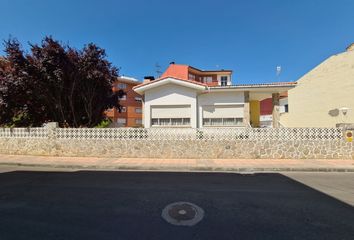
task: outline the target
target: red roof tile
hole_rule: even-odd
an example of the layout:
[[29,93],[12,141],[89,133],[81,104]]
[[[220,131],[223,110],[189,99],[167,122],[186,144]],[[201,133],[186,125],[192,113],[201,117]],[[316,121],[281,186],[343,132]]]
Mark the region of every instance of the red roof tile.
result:
[[161,78],[170,77],[171,77],[188,80],[188,70],[189,66],[185,65],[174,64],[170,64],[168,68],[166,70],[162,75]]

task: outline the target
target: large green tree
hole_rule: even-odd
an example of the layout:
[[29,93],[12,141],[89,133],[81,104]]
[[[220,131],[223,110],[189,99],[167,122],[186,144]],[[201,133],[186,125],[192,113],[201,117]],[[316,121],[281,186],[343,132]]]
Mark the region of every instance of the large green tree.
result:
[[85,46],[81,51],[62,44],[51,37],[45,37],[41,44],[30,44],[30,50],[27,54],[21,49],[20,44],[16,39],[10,39],[4,42],[5,56],[0,62],[0,125],[23,126],[40,126],[46,122],[52,121],[59,122],[60,126],[83,127],[93,127],[103,120],[105,110],[115,107],[119,109],[118,97],[124,94],[123,92],[112,93],[112,85],[118,75],[118,71],[106,58],[105,50],[91,43]]

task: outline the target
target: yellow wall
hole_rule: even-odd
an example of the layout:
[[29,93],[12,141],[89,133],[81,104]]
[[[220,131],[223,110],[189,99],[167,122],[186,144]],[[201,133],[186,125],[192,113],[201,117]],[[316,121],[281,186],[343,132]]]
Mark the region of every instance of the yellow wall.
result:
[[252,100],[251,102],[250,100],[250,118],[252,123],[252,127],[259,127],[260,123],[260,102],[256,100]]
[[343,117],[339,110],[342,107],[348,107],[351,109],[344,118],[344,121],[348,123],[354,123],[354,50],[332,56],[298,80],[298,86],[288,91],[289,113],[282,114],[280,120],[283,125],[287,127],[335,127],[336,123],[344,122]]

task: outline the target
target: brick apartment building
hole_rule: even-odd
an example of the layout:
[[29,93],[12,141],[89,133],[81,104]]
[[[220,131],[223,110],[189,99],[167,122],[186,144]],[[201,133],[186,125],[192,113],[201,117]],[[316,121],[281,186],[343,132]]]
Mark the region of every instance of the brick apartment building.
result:
[[137,79],[121,76],[123,77],[118,77],[116,82],[115,82],[113,87],[113,91],[124,90],[125,94],[119,101],[122,108],[120,113],[117,109],[112,109],[107,111],[106,115],[112,120],[112,127],[138,127],[142,126],[142,98],[139,94],[132,90],[133,87],[141,83]]

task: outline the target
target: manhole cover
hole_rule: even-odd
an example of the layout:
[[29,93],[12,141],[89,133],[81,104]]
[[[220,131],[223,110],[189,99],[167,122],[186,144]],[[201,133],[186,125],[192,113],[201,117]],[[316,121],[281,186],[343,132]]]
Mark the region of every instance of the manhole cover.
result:
[[186,202],[176,202],[168,205],[164,208],[162,212],[162,216],[165,220],[171,224],[175,225],[186,226],[192,226],[196,224],[200,221],[201,221],[204,216],[204,212],[203,209],[192,203]]

